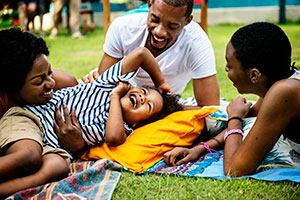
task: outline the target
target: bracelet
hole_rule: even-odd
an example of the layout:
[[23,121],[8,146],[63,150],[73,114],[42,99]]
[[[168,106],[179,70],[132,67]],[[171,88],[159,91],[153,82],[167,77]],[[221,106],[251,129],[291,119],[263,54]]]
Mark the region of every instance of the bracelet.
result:
[[233,130],[226,131],[224,137],[224,141],[226,141],[227,137],[232,134],[240,134],[243,138],[244,134],[243,131],[240,129],[231,129]]
[[215,140],[221,147],[222,145],[222,144],[217,138],[213,137],[211,138],[209,138]]
[[[208,152],[212,154],[212,156],[219,158],[223,157],[222,154],[224,153],[219,153],[219,152],[215,150],[210,148],[208,144],[204,142],[200,142],[199,145],[203,145],[204,147],[207,151]],[[213,153],[217,153],[222,155],[220,156],[216,155]]]
[[235,116],[233,117],[232,117],[228,119],[228,124],[229,122],[230,121],[234,119],[240,120],[242,124],[243,122],[243,121],[241,117]]

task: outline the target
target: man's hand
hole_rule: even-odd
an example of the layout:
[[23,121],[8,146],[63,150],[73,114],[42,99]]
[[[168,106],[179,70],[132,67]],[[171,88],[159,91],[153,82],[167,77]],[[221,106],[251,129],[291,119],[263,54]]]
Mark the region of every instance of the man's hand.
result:
[[71,112],[71,116],[70,117],[68,109],[66,105],[63,105],[64,116],[65,120],[62,119],[62,116],[60,111],[56,105],[56,107],[55,120],[53,121],[54,125],[54,130],[58,138],[58,141],[60,146],[68,148],[71,152],[75,154],[80,155],[86,150],[86,145],[82,137],[81,132],[81,128],[79,123],[75,115],[75,111],[74,108]]
[[84,76],[80,79],[84,82],[82,83],[91,83],[95,80],[100,76],[98,72],[99,71],[95,71],[90,74]]

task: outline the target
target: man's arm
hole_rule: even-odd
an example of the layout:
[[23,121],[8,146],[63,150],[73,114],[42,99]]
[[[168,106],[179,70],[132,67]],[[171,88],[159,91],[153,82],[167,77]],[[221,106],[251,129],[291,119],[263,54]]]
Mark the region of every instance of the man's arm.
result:
[[218,105],[220,105],[220,92],[218,83],[216,75],[213,75],[211,76],[199,79],[193,79],[193,83],[194,95],[196,99],[198,106]]
[[107,55],[109,54],[104,53],[104,54],[99,65],[98,71],[100,75],[101,74],[104,72],[114,64],[121,60],[121,58],[115,58],[111,56]]
[[63,88],[70,87],[77,85],[78,83],[76,79],[73,75],[69,73],[64,71],[58,70],[53,69],[53,79],[55,80],[56,84],[54,88],[54,91],[58,90]]

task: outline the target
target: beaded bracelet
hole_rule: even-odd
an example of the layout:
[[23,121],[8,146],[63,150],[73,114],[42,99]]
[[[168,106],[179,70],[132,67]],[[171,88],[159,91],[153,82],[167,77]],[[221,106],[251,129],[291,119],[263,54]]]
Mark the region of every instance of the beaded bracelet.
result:
[[240,120],[243,124],[243,121],[241,117],[235,116],[233,117],[232,117],[228,119],[228,124],[229,122],[230,121],[234,119]]
[[233,130],[226,131],[224,137],[224,142],[226,140],[229,135],[234,134],[240,134],[243,138],[244,134],[243,131],[240,129],[231,129]]

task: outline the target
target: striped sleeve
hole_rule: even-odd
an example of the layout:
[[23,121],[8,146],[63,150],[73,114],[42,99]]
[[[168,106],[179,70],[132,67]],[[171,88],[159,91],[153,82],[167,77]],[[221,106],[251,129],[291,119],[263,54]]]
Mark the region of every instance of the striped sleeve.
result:
[[138,70],[125,74],[121,75],[122,61],[124,60],[121,60],[106,70],[101,76],[96,79],[96,82],[101,85],[105,85],[105,87],[111,87],[111,85],[114,85],[120,81],[128,81],[133,79],[136,75],[138,71]]

